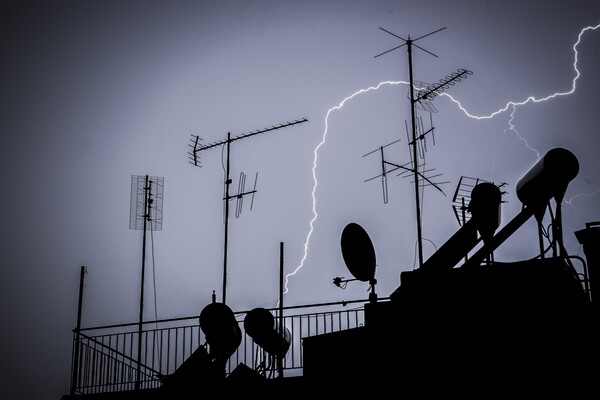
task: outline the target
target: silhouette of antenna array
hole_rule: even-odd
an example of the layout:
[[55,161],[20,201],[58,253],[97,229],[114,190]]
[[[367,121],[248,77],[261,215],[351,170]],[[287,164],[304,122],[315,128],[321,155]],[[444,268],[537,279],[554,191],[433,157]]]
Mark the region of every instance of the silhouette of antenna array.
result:
[[[416,218],[417,232],[417,243],[419,267],[423,266],[422,238],[421,215],[420,196],[419,192],[423,186],[433,186],[444,194],[440,187],[441,182],[436,183],[432,179],[442,174],[426,176],[434,169],[424,170],[425,163],[418,164],[424,157],[426,150],[426,138],[429,133],[433,134],[433,127],[428,130],[424,129],[422,120],[416,117],[416,108],[431,112],[437,111],[430,101],[444,91],[472,74],[469,70],[461,69],[432,84],[426,84],[419,82],[416,86],[413,75],[412,50],[413,46],[437,58],[437,55],[419,46],[414,42],[445,29],[444,27],[413,39],[409,35],[407,39],[380,27],[379,29],[403,41],[403,43],[373,57],[376,58],[402,47],[406,46],[408,54],[409,82],[409,90],[411,110],[411,134],[408,139],[409,146],[412,146],[411,167],[406,167],[407,164],[401,165],[393,164],[386,161],[383,156],[383,146],[380,150],[382,155],[382,180],[387,184],[385,180],[386,171],[384,166],[389,165],[405,170],[399,174],[408,177],[412,172],[415,195]],[[387,201],[387,190],[384,185],[384,201]]]
[[[460,226],[462,226],[469,221],[471,216],[468,210],[468,206],[471,200],[471,193],[474,187],[483,182],[494,183],[490,181],[465,176],[461,176],[457,185],[452,201],[452,207],[458,222]],[[503,182],[496,185],[501,188],[507,185],[507,183]],[[501,191],[501,196],[507,193],[506,191]],[[500,202],[504,203],[507,201],[503,200]]]
[[256,172],[253,190],[245,191],[245,187],[246,175],[241,171],[238,186],[238,192],[234,195],[230,195],[229,189],[232,182],[230,175],[230,147],[233,142],[261,134],[300,124],[308,121],[305,117],[294,121],[288,122],[240,135],[232,136],[229,132],[226,139],[205,145],[201,145],[202,139],[197,135],[192,135],[189,146],[191,149],[188,153],[188,158],[190,163],[195,166],[201,167],[199,155],[200,152],[224,145],[226,146],[226,165],[223,200],[224,202],[224,255],[222,303],[226,305],[227,273],[228,235],[229,207],[230,200],[236,199],[236,207],[235,214],[236,218],[240,216],[243,208],[243,197],[252,194],[251,209],[252,208],[258,175]]

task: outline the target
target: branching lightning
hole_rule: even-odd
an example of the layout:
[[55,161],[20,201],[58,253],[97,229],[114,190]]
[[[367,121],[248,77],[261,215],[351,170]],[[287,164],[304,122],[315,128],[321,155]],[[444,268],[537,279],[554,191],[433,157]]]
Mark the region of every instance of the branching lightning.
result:
[[512,108],[513,111],[510,114],[509,129],[512,130],[525,145],[528,149],[536,153],[536,154],[539,159],[539,152],[528,144],[525,138],[521,136],[512,123],[517,107],[525,105],[529,103],[540,103],[562,96],[568,96],[575,92],[576,88],[576,83],[580,76],[580,72],[577,66],[578,62],[578,51],[577,49],[585,32],[589,30],[595,30],[599,28],[600,24],[593,26],[588,26],[582,29],[579,34],[577,40],[572,47],[574,54],[573,68],[576,74],[572,81],[571,88],[570,90],[563,92],[557,92],[542,98],[537,98],[534,96],[530,96],[521,102],[510,101],[503,107],[487,115],[478,116],[469,113],[463,105],[457,100],[447,93],[441,93],[441,95],[447,97],[456,104],[465,115],[470,118],[480,120],[491,119],[500,114],[503,113]]
[[[446,92],[439,94],[447,97],[469,118],[480,120],[484,120],[491,119],[511,109],[510,118],[508,122],[509,130],[513,131],[529,150],[535,153],[539,160],[539,152],[528,144],[525,138],[520,135],[513,123],[515,114],[518,107],[526,105],[530,103],[541,103],[558,97],[572,95],[576,89],[576,84],[581,74],[577,66],[578,62],[578,53],[577,49],[583,36],[587,31],[599,29],[600,24],[593,26],[588,26],[582,29],[579,34],[577,40],[572,47],[574,54],[573,68],[575,72],[575,76],[572,81],[570,90],[562,92],[556,92],[545,97],[539,98],[531,95],[522,101],[510,101],[503,107],[487,115],[476,115],[472,114],[456,99]],[[403,81],[386,81],[378,83],[378,85],[359,90],[342,100],[338,105],[331,108],[327,111],[325,119],[325,128],[320,142],[314,150],[314,158],[312,170],[313,181],[314,183],[312,191],[312,208],[313,216],[310,222],[310,228],[305,241],[303,257],[298,267],[285,276],[285,294],[289,291],[288,286],[289,278],[297,273],[303,267],[307,257],[310,239],[314,230],[314,224],[318,218],[318,214],[316,210],[316,191],[318,184],[316,176],[316,170],[318,163],[318,152],[321,147],[326,141],[329,117],[332,112],[341,109],[350,100],[361,94],[377,90],[383,86],[404,84],[408,86],[409,82]],[[580,196],[593,196],[600,193],[600,188],[591,194],[579,194],[567,200],[566,203],[570,204],[573,199]]]
[[598,189],[592,193],[580,193],[571,197],[568,199],[564,200],[564,203],[570,205],[572,205],[573,200],[580,197],[588,197],[590,198],[595,196],[600,193],[600,189]]
[[289,291],[288,286],[289,278],[297,273],[303,266],[308,254],[308,247],[314,228],[314,224],[318,217],[318,214],[316,210],[316,195],[315,195],[318,184],[316,176],[316,170],[318,163],[318,152],[321,147],[326,141],[328,130],[329,117],[332,112],[341,109],[348,101],[361,94],[377,90],[383,86],[392,85],[404,84],[408,85],[410,83],[403,81],[384,81],[375,86],[359,90],[342,100],[338,105],[331,108],[327,111],[325,119],[325,128],[320,142],[314,150],[314,158],[312,170],[313,181],[314,183],[312,191],[312,208],[313,216],[310,222],[310,228],[305,241],[304,248],[304,253],[299,266],[290,273],[285,276],[285,289],[283,293],[285,294]]

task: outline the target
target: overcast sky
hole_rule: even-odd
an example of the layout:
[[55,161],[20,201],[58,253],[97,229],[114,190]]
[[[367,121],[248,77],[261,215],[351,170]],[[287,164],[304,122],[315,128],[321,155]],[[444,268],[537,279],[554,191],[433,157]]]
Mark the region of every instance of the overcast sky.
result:
[[[72,331],[76,322],[79,269],[88,267],[82,323],[87,326],[137,321],[143,233],[129,229],[131,175],[164,176],[163,230],[153,233],[153,263],[148,263],[147,304],[155,303],[151,277],[155,276],[158,318],[198,315],[214,291],[221,299],[223,266],[223,148],[201,152],[202,168],[187,163],[190,135],[198,135],[208,143],[306,117],[308,122],[232,143],[231,152],[232,193],[237,191],[240,173],[246,173],[246,190],[258,179],[252,210],[247,196],[242,214],[236,219],[234,201],[230,220],[227,303],[235,310],[275,306],[278,299],[279,245],[283,241],[286,274],[303,267],[289,279],[285,305],[367,298],[367,283],[353,282],[344,291],[331,284],[335,276],[350,278],[340,252],[340,235],[346,223],[357,222],[369,233],[377,255],[377,293],[384,298],[400,285],[399,272],[416,267],[416,227],[414,189],[411,179],[389,175],[387,205],[383,201],[381,180],[364,181],[382,172],[379,154],[363,155],[399,139],[385,150],[386,160],[403,165],[411,160],[405,126],[410,120],[406,46],[377,58],[373,57],[403,42],[379,28],[413,39],[443,27],[447,28],[415,43],[430,53],[413,48],[414,79],[433,84],[462,67],[474,73],[446,91],[456,102],[444,95],[433,99],[435,136],[428,139],[425,160],[446,194],[429,187],[422,192],[423,252],[425,260],[460,227],[452,210],[452,197],[461,175],[506,184],[501,223],[506,224],[521,208],[514,185],[551,147],[566,147],[580,160],[579,174],[570,184],[563,207],[564,238],[568,253],[584,255],[572,232],[600,219],[600,180],[598,90],[600,86],[600,28],[600,3],[593,1],[250,1],[107,1],[3,2],[0,8],[1,206],[4,216],[0,229],[3,392],[11,399],[56,399],[68,392]],[[535,222],[530,221],[494,253],[497,261],[515,261],[539,254]],[[531,95],[540,100],[555,93],[564,95],[522,105]],[[419,112],[428,128],[430,113]],[[378,90],[355,93],[384,82]],[[154,307],[147,307],[146,318],[154,318]]]

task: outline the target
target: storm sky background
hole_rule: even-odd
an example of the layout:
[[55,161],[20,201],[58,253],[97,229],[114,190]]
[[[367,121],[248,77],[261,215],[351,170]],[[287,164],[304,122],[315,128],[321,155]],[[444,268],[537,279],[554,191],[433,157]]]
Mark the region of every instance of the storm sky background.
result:
[[[136,322],[139,307],[142,231],[129,229],[131,175],[164,176],[163,229],[152,234],[153,261],[147,263],[146,319],[197,316],[214,292],[221,299],[223,266],[223,154],[220,147],[202,153],[201,169],[188,163],[190,135],[198,135],[208,143],[306,117],[308,122],[231,144],[232,192],[237,191],[240,172],[246,173],[248,190],[259,173],[252,211],[245,197],[242,215],[230,217],[227,304],[235,310],[275,306],[278,300],[279,246],[283,242],[286,275],[301,267],[288,281],[285,306],[367,298],[367,283],[351,282],[344,291],[331,284],[335,276],[351,278],[340,253],[340,234],[347,223],[357,222],[369,233],[377,256],[377,293],[384,298],[400,285],[399,273],[417,266],[414,187],[409,178],[388,176],[389,201],[384,205],[380,180],[364,181],[382,172],[379,155],[362,156],[400,138],[386,150],[386,160],[403,165],[411,160],[405,125],[411,122],[407,84],[386,84],[342,102],[359,91],[386,82],[409,81],[406,46],[378,58],[374,56],[403,43],[379,28],[414,39],[443,27],[447,28],[415,43],[437,56],[413,47],[414,79],[433,84],[461,67],[474,73],[445,92],[453,97],[439,96],[434,99],[435,142],[427,141],[426,165],[439,173],[445,195],[429,186],[422,191],[423,252],[425,260],[459,228],[452,206],[452,197],[461,175],[506,184],[502,214],[503,226],[521,210],[514,185],[550,149],[561,146],[573,152],[581,163],[578,176],[570,183],[562,208],[565,246],[570,255],[584,255],[573,233],[600,219],[600,180],[598,91],[600,87],[600,2],[594,1],[250,1],[4,1],[0,7],[1,211],[0,237],[3,399],[57,399],[69,391],[72,333],[76,323],[80,266],[87,266],[82,326]],[[519,261],[539,255],[537,228],[532,219],[495,252],[496,261]],[[481,120],[510,103],[544,98],[555,93],[565,94],[539,103],[531,101]],[[429,113],[419,112],[428,126]]]

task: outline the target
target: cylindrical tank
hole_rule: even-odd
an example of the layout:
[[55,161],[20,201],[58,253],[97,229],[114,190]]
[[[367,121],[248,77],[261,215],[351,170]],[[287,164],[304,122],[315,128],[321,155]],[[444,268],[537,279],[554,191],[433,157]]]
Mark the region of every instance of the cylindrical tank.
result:
[[561,202],[569,182],[577,176],[579,169],[579,164],[575,155],[568,150],[563,148],[552,148],[517,182],[516,188],[516,192],[519,199],[524,205],[538,207],[545,206],[548,201],[554,197],[557,202]]
[[244,320],[244,328],[246,332],[254,341],[258,345],[271,355],[281,357],[288,351],[291,340],[291,334],[288,329],[276,323],[274,316],[267,310],[263,308],[256,308],[248,312]]
[[468,206],[469,211],[475,219],[477,229],[484,240],[492,236],[501,223],[501,192],[498,186],[490,182],[481,182],[475,186],[471,192],[471,199]]
[[199,317],[200,327],[204,333],[209,346],[210,353],[212,357],[223,359],[229,358],[236,350],[241,342],[241,330],[232,310],[227,305],[218,302],[214,302],[207,305],[201,312]]

